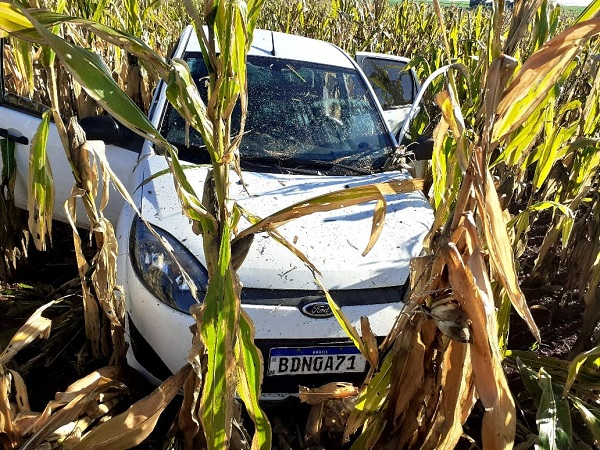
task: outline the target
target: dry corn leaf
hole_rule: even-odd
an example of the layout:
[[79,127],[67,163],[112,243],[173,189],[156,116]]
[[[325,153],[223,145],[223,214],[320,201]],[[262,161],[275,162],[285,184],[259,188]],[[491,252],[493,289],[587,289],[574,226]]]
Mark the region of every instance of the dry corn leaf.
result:
[[361,324],[361,328],[362,340],[365,347],[367,360],[372,368],[378,367],[379,357],[379,353],[377,344],[377,340],[371,329],[368,317],[363,316],[360,318]]
[[109,366],[97,370],[70,385],[65,392],[58,392],[55,396],[55,400],[48,403],[39,418],[30,431],[37,432],[52,418],[54,413],[83,394],[85,395],[97,392],[98,396],[101,396],[103,392],[114,389],[118,390],[122,390],[126,388],[123,384],[118,382],[122,368],[115,366]]
[[[449,278],[452,288],[464,311],[472,322],[473,338],[473,349],[472,365],[474,380],[478,394],[486,410],[482,432],[485,436],[485,448],[500,449],[512,446],[516,431],[516,425],[515,406],[499,359],[496,332],[495,315],[491,297],[479,288],[469,267],[465,266],[455,246],[450,243],[442,248],[448,264]],[[471,258],[482,258],[481,252],[475,252]],[[484,267],[483,262],[477,263],[473,262],[474,267]],[[487,282],[479,282],[485,286]]]
[[182,386],[192,370],[191,366],[187,365],[163,382],[154,392],[134,404],[125,412],[101,424],[85,435],[79,443],[72,448],[72,450],[93,450],[102,449],[113,450],[126,449],[139,444],[147,437],[154,428],[160,415]]
[[367,247],[363,253],[364,256],[372,248],[384,222],[382,218],[385,211],[381,202],[385,202],[384,195],[390,195],[404,193],[422,189],[423,185],[423,180],[407,179],[362,186],[358,186],[312,198],[295,204],[281,210],[263,219],[240,232],[233,242],[242,238],[247,235],[272,230],[292,220],[318,212],[324,212],[373,201],[377,201],[373,219],[372,232]]
[[545,98],[547,93],[561,77],[570,61],[577,55],[580,46],[584,40],[600,32],[600,18],[594,18],[570,27],[546,43],[526,60],[514,79],[507,88],[497,110],[497,120],[493,128],[492,141],[499,141],[518,128]]
[[14,430],[16,435],[25,438],[33,430],[35,425],[39,419],[41,415],[39,412],[26,411],[17,413],[14,419]]
[[392,368],[392,372],[388,397],[390,402],[390,412],[393,412],[393,417],[389,417],[391,423],[397,422],[400,417],[405,413],[407,407],[422,385],[425,376],[424,369],[424,358],[427,347],[431,345],[431,341],[423,343],[422,328],[428,326],[419,320],[416,325],[415,332],[397,340],[398,348],[394,345],[395,354]]
[[313,405],[307,419],[304,432],[304,440],[307,445],[311,446],[318,445],[320,440],[321,428],[322,421],[325,402],[326,400],[313,404]]
[[[403,415],[408,405],[418,391],[422,384],[425,377],[423,359],[425,355],[426,347],[421,338],[420,328],[413,336],[413,340],[407,354],[403,352],[399,352],[395,355],[391,383],[391,388],[388,396],[390,400],[390,406],[393,405],[394,417],[396,420]],[[401,369],[401,373],[397,374],[395,373]]]
[[18,412],[26,412],[31,410],[29,403],[26,386],[24,381],[18,372],[13,370],[9,370],[12,376],[12,380],[15,393],[15,398]]
[[[115,380],[119,380],[123,374],[123,367],[119,366],[107,366],[96,370],[82,378],[72,383],[65,391],[65,393],[72,393],[89,392],[98,385],[106,384],[108,381]],[[56,397],[57,401],[64,400],[64,397],[60,397],[62,393],[58,393]]]
[[508,448],[512,448],[515,438],[516,430],[516,421],[515,404],[505,379],[503,379],[499,399],[491,408],[487,408],[484,414],[481,431],[483,446],[486,450],[504,450]]
[[13,414],[11,409],[10,398],[11,387],[12,385],[10,373],[7,371],[0,365],[0,443],[3,443],[6,448],[14,448],[18,443],[19,436],[14,428],[13,419]]
[[470,359],[470,350],[468,345],[458,342],[451,341],[446,349],[441,367],[441,377],[440,384],[443,390],[440,408],[437,409],[433,420],[430,424],[428,433],[423,444],[422,448],[453,449],[463,433],[461,420],[463,405],[467,399],[464,393],[469,391]]
[[96,300],[92,293],[89,285],[86,280],[86,275],[89,269],[89,265],[83,253],[81,239],[76,224],[76,199],[85,195],[84,190],[74,185],[69,198],[65,204],[65,209],[66,215],[72,228],[75,253],[82,290],[84,318],[86,337],[90,341],[92,349],[92,353],[95,358],[100,358],[100,353],[101,332],[100,329],[100,311]]
[[204,434],[201,430],[201,424],[198,418],[199,414],[198,410],[201,381],[194,370],[189,375],[183,386],[183,401],[177,419],[177,426],[178,430],[182,435],[184,443],[184,448],[188,449],[195,448],[206,448],[205,442],[198,442],[199,439],[204,440]]
[[49,336],[51,328],[51,320],[43,317],[42,312],[59,301],[51,301],[42,306],[35,311],[21,328],[17,332],[10,341],[8,345],[0,355],[0,365],[4,365],[9,361],[22,349],[39,337],[46,338]]
[[[518,283],[516,268],[512,252],[512,246],[509,239],[506,224],[490,172],[487,168],[484,174],[475,169],[474,183],[477,200],[481,213],[481,219],[490,260],[516,311],[526,322],[537,341],[541,341],[540,334]],[[480,147],[475,153],[476,159],[483,158]],[[474,165],[480,168],[480,163]]]
[[121,383],[115,380],[110,379],[103,377],[98,378],[90,385],[78,392],[73,396],[68,397],[69,402],[65,405],[65,402],[50,402],[34,427],[36,431],[34,435],[30,437],[20,450],[33,450],[59,428],[78,419],[81,414],[85,411],[89,403],[96,401],[96,395],[111,389],[122,387]]
[[317,388],[308,388],[303,386],[299,386],[299,397],[301,401],[311,405],[315,405],[330,399],[338,399],[358,395],[358,388],[351,383],[343,382],[332,382]]
[[514,7],[511,22],[510,30],[504,44],[504,54],[512,55],[518,47],[518,45],[522,38],[529,28],[531,21],[543,0],[523,0],[514,3]]
[[484,407],[491,407],[499,396],[493,364],[493,358],[488,339],[488,332],[497,332],[488,329],[486,313],[484,306],[484,302],[481,298],[482,294],[477,287],[469,269],[465,265],[454,243],[449,242],[441,247],[447,263],[450,284],[455,295],[471,323],[473,335],[473,370],[478,391]]
[[[302,252],[295,247],[297,240],[297,236],[295,236],[294,241],[290,242],[276,230],[272,230],[267,232],[273,239],[285,247],[296,256],[314,273],[320,276],[322,276],[321,272],[313,264]],[[250,223],[254,224],[260,222],[262,219],[248,211],[238,204],[236,202],[235,209],[240,211],[241,215],[245,217]],[[246,240],[245,236],[244,238],[240,238],[240,240]],[[233,253],[232,255],[232,265],[233,263]],[[232,245],[232,254],[233,252],[233,243]]]

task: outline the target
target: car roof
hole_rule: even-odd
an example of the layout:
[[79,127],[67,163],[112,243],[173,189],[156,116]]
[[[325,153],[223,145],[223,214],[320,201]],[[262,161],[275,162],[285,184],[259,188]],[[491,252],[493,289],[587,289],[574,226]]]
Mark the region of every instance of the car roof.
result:
[[[337,46],[327,42],[289,34],[259,29],[254,30],[253,42],[248,54],[252,55],[309,62],[337,66],[347,68],[354,68],[353,63],[349,56]],[[201,48],[196,35],[193,31],[186,46],[186,52],[200,52]]]

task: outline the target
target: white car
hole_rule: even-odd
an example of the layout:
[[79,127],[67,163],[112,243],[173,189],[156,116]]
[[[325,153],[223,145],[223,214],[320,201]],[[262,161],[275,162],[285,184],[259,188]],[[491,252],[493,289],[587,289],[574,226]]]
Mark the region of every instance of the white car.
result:
[[[232,179],[231,197],[252,214],[263,217],[299,201],[354,186],[410,178],[406,171],[383,171],[383,165],[397,145],[367,77],[353,58],[331,43],[257,29],[248,58],[249,113],[240,152],[243,180]],[[361,381],[368,365],[341,329],[310,272],[298,258],[266,234],[257,236],[238,274],[243,285],[242,304],[256,326],[256,342],[265,359],[263,392],[278,394],[296,393],[300,384],[311,388],[332,380]],[[349,319],[359,330],[360,316],[368,316],[374,334],[385,337],[403,306],[402,299],[408,284],[410,260],[421,252],[423,239],[434,219],[429,203],[421,192],[387,196],[388,209],[384,230],[370,253],[361,257],[370,235],[374,203],[313,215],[289,223],[278,230],[322,272],[322,280]],[[192,337],[189,309],[194,300],[167,253],[130,208],[113,191],[106,215],[116,224],[119,243],[118,283],[125,287],[129,363],[150,377],[161,380],[185,364]],[[167,168],[164,156],[156,155],[150,142],[140,142],[108,117],[82,120],[89,138],[104,138],[110,164],[129,188],[145,218],[170,242],[181,264],[201,288],[208,283],[201,238],[194,234],[187,218],[182,215],[170,175],[151,177]],[[185,172],[197,192],[201,192],[210,162],[198,134],[193,131],[186,147],[184,122],[166,100],[164,83],[157,88],[150,114],[151,121],[178,150],[182,160],[199,165]],[[18,206],[26,207],[26,172],[30,142],[40,120],[39,115],[7,101],[3,91],[0,106],[0,136],[16,142],[18,175],[16,191]],[[56,183],[56,218],[63,219],[62,205],[72,186],[71,174],[53,124],[47,148]],[[186,29],[173,56],[186,59],[202,93],[206,71],[195,32]],[[409,71],[387,77],[400,91],[401,105],[394,105],[394,95],[386,105],[388,110],[403,111],[419,87],[413,72]],[[358,59],[364,67],[375,60],[397,67],[405,59],[363,53]]]

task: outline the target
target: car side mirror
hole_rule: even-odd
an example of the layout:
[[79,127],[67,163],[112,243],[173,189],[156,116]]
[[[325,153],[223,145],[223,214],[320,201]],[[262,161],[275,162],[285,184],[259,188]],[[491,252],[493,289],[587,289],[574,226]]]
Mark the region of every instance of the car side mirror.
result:
[[419,161],[424,161],[431,160],[432,158],[434,142],[433,138],[423,136],[419,137],[416,141],[412,141],[405,135],[402,140],[401,145],[406,146],[407,150],[414,154],[414,160]]
[[420,137],[417,141],[412,143],[409,148],[413,153],[416,161],[422,161],[431,160],[432,158],[434,142],[433,138]]

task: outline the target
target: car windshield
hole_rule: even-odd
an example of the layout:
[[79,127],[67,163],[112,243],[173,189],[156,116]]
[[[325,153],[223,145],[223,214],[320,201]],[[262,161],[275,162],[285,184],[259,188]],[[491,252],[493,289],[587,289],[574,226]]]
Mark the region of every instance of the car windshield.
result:
[[[262,172],[309,173],[340,175],[371,173],[380,169],[391,150],[391,140],[370,95],[356,70],[269,57],[249,56],[247,66],[249,103],[245,131],[240,148],[241,164],[243,169]],[[208,163],[209,159],[200,134],[191,129],[187,146],[185,121],[169,104],[162,126],[163,135],[179,149],[181,159],[194,163]],[[201,54],[190,54],[185,57],[205,103],[206,97],[207,70]],[[239,123],[240,109],[235,107],[233,124]]]

